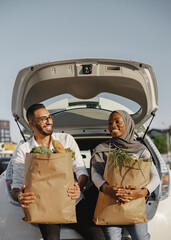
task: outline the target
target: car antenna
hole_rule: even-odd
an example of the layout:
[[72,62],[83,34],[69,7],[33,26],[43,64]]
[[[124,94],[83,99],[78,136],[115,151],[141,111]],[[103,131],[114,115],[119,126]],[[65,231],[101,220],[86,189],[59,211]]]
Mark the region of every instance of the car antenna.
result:
[[22,131],[18,122],[19,118],[16,114],[14,118],[16,122],[22,136],[25,142],[26,142],[26,139]]
[[143,141],[145,137],[145,136],[147,133],[152,122],[155,116],[155,113],[153,112],[151,113],[152,117],[151,120],[147,128],[146,129],[146,130],[142,138]]

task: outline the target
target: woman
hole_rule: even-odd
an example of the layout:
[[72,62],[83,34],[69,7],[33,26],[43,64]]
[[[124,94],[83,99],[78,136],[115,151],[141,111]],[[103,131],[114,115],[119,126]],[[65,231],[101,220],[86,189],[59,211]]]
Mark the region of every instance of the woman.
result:
[[[111,146],[111,150],[121,148],[128,153],[132,154],[136,154],[138,158],[151,158],[150,153],[147,149],[143,144],[139,142],[134,140],[134,123],[132,119],[128,113],[124,111],[120,110],[111,113],[109,117],[108,129],[112,137],[111,139],[97,146],[94,151],[91,161],[91,170],[92,180],[98,189],[111,197],[116,199],[121,202],[124,203],[143,197],[150,195],[156,188],[159,185],[160,181],[157,171],[153,163],[151,164],[150,171],[150,181],[147,185],[142,188],[139,188],[135,186],[125,186],[121,188],[118,186],[109,186],[107,182],[103,179],[103,175],[108,155],[109,149],[109,145]],[[124,225],[127,229],[133,240],[150,240],[150,235],[147,229],[147,223],[140,224]],[[105,235],[107,240],[121,240],[122,231],[123,225],[115,225],[110,226],[105,226],[103,227]]]

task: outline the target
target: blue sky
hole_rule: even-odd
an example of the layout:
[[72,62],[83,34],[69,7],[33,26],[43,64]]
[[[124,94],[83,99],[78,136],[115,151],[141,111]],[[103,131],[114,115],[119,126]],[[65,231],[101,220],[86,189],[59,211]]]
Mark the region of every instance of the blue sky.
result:
[[151,128],[168,128],[171,124],[171,112],[170,108],[171,90],[170,70],[171,58],[171,0],[145,0],[141,1],[137,0],[66,0],[0,0],[0,81],[1,85],[0,92],[0,120],[10,120],[12,140],[18,142],[21,138],[11,112],[11,101],[14,82],[18,73],[22,68],[39,63],[66,59],[81,58],[107,58],[133,60],[141,62],[147,63],[153,67],[157,78],[159,95],[159,109],[153,122]]

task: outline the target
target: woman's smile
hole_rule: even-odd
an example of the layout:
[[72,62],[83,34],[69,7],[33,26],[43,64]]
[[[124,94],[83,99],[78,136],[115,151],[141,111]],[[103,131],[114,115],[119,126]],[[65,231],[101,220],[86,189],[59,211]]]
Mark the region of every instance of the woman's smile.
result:
[[108,129],[112,137],[116,137],[114,138],[120,137],[125,133],[126,129],[126,125],[123,119],[119,113],[115,112],[114,112],[111,116],[108,123]]

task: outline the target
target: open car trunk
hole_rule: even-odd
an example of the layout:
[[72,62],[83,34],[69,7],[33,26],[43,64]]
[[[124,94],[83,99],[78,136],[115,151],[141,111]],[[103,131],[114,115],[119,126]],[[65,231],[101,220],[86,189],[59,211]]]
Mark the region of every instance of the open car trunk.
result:
[[137,62],[129,61],[106,59],[78,59],[76,60],[69,60],[45,63],[25,68],[19,72],[14,87],[12,99],[12,111],[13,115],[20,123],[26,129],[31,132],[26,119],[26,111],[29,106],[35,103],[38,103],[62,94],[71,94],[72,96],[83,100],[92,98],[101,93],[107,93],[119,95],[135,102],[140,106],[139,110],[132,115],[133,118],[137,127],[141,126],[145,122],[150,118],[153,113],[158,109],[158,96],[156,79],[152,67],[146,64]]

